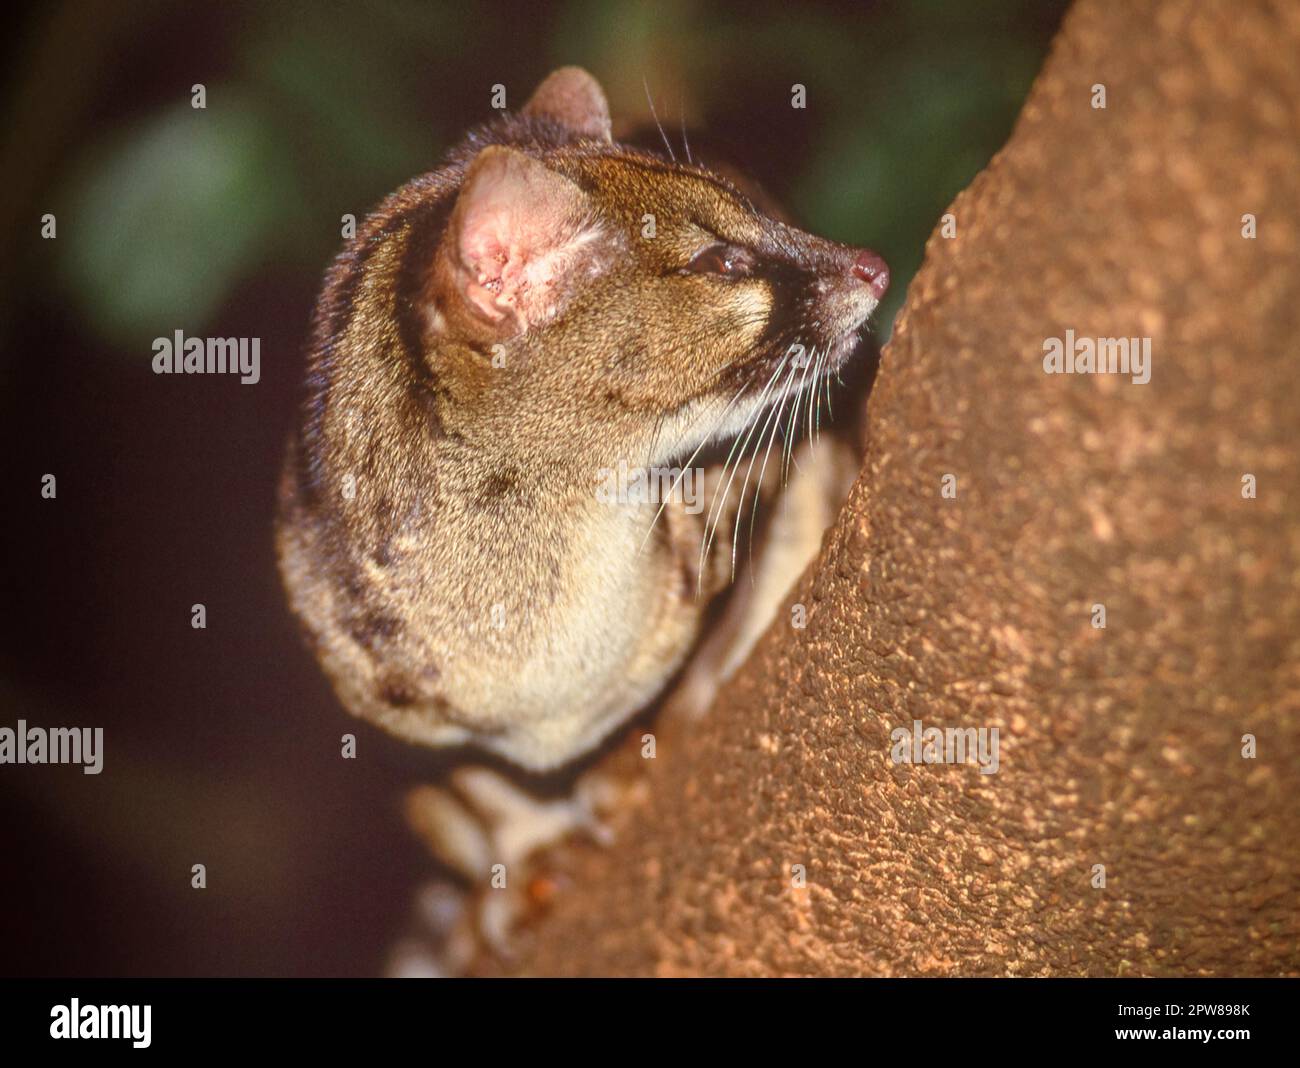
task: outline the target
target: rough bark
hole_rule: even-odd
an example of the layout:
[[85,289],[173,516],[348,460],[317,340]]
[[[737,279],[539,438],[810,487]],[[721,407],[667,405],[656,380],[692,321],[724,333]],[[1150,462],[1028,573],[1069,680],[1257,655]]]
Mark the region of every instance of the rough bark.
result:
[[[649,805],[612,850],[587,852],[520,970],[540,974],[1263,975],[1300,973],[1300,803],[1300,515],[1297,506],[1300,160],[1300,8],[1282,4],[1095,3],[1072,10],[1007,146],[953,206],[958,237],[933,236],[871,395],[868,461],[818,560],[790,600],[808,608],[804,630],[784,613],[702,724],[660,735]],[[1083,337],[1152,337],[1152,380],[1043,373],[1043,340],[1070,330]],[[1001,769],[892,763],[890,730],[913,724],[999,728]],[[1258,238],[1241,236],[1246,212],[1258,217]],[[944,474],[956,475],[957,499],[940,495]],[[1244,474],[1257,477],[1258,498],[1242,498]],[[1105,604],[1106,629],[1092,627],[1093,604]],[[1096,83],[1105,84],[1107,108],[1090,106]],[[793,887],[792,865],[806,866],[807,888]],[[1257,758],[1242,757],[1244,734],[1257,738]],[[1094,888],[1094,865],[1105,865],[1106,887]]]

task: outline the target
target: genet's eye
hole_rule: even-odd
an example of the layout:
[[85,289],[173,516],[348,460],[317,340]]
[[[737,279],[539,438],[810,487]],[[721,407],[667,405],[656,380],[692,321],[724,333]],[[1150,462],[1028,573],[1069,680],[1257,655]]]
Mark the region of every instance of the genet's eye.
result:
[[687,273],[712,274],[728,276],[743,276],[749,273],[753,265],[753,255],[743,248],[720,243],[707,246],[698,252],[682,270]]

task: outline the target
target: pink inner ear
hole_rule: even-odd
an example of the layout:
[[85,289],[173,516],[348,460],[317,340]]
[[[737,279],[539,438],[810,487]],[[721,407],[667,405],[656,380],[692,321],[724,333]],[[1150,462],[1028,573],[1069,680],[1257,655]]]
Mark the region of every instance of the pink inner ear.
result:
[[462,291],[473,310],[495,323],[513,313],[523,330],[547,318],[557,309],[559,284],[594,233],[582,227],[581,193],[574,185],[539,164],[513,151],[488,150],[471,171],[457,207],[459,255],[466,274]]
[[494,210],[479,213],[481,217],[473,218],[461,232],[460,249],[462,261],[468,269],[470,276],[466,285],[466,296],[480,313],[495,321],[505,317],[506,309],[498,306],[498,300],[509,305],[508,297],[518,290],[520,265],[527,260],[522,248],[511,246],[509,236],[512,231],[510,214],[506,211]]

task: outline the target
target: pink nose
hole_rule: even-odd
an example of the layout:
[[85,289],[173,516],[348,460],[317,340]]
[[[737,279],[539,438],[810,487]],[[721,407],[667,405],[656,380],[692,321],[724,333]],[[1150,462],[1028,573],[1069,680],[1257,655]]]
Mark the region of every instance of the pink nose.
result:
[[851,269],[852,273],[868,285],[877,299],[882,298],[888,288],[890,278],[888,266],[880,255],[870,250],[864,249],[859,252]]

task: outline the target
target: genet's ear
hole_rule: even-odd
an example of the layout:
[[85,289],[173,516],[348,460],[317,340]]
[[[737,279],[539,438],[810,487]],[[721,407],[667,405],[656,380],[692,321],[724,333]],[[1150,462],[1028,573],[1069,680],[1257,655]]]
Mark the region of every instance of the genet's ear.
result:
[[542,82],[523,109],[523,114],[548,117],[586,138],[609,142],[611,138],[611,121],[607,100],[601,87],[594,77],[582,68],[571,66],[557,69]]
[[498,335],[525,331],[557,315],[580,277],[591,277],[610,245],[592,214],[589,199],[577,185],[526,154],[503,145],[485,148],[470,164],[451,217],[440,266],[443,298],[467,313],[472,321]]

